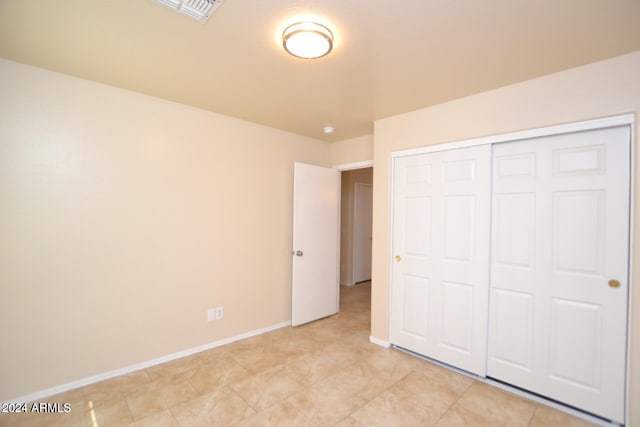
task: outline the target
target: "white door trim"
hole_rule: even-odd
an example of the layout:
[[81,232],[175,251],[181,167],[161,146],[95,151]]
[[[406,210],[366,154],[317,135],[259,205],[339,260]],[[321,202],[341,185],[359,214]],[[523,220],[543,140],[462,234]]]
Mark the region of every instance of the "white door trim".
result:
[[[389,159],[389,181],[391,191],[389,209],[389,236],[393,236],[393,228],[395,219],[393,214],[394,198],[393,189],[395,184],[394,179],[394,159],[398,157],[483,145],[514,141],[536,137],[546,136],[625,125],[629,125],[631,133],[630,172],[631,179],[630,186],[629,263],[629,279],[627,329],[627,349],[626,370],[625,421],[629,419],[630,374],[631,346],[631,315],[630,308],[633,301],[634,276],[633,263],[633,238],[635,231],[635,223],[634,218],[636,169],[635,164],[635,114],[623,114],[608,117],[537,128],[457,141],[447,142],[432,145],[393,151]],[[388,256],[388,264],[387,283],[392,284],[393,262],[393,249],[390,244]],[[388,286],[387,302],[388,313],[391,309],[391,299],[392,287]],[[387,319],[387,331],[390,331],[390,315]]]
[[347,163],[333,166],[331,167],[340,171],[344,171],[360,169],[372,167],[374,166],[374,161],[372,160],[369,160],[365,161],[361,161],[359,162]]
[[564,124],[494,135],[490,136],[450,142],[446,142],[434,145],[420,147],[396,151],[390,153],[392,158],[439,151],[470,147],[503,142],[509,142],[524,139],[546,136],[596,129],[625,125],[633,125],[634,121],[634,114],[626,114],[622,115]]

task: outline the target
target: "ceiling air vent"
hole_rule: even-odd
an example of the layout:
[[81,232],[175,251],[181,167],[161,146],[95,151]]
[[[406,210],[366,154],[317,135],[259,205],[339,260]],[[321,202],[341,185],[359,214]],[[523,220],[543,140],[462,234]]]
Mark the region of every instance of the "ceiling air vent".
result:
[[206,22],[208,19],[215,11],[224,0],[153,0],[156,2],[165,5],[194,19],[202,23]]

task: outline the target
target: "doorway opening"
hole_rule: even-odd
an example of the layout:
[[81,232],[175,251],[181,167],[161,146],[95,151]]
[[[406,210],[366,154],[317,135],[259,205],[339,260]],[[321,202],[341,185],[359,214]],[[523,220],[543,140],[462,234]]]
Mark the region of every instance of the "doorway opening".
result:
[[[294,163],[292,274],[292,325],[297,326],[339,313],[346,309],[359,308],[357,316],[350,316],[357,320],[361,316],[370,321],[370,311],[372,221],[372,160],[336,166],[331,168],[298,163]],[[368,283],[368,286],[352,286],[357,283]]]
[[370,285],[371,277],[372,218],[373,170],[373,166],[341,171],[341,222],[340,245],[340,282],[341,288],[354,286],[359,284]]
[[373,167],[343,171],[341,175],[341,222],[340,245],[340,285],[345,286],[351,286],[371,280],[372,205]]

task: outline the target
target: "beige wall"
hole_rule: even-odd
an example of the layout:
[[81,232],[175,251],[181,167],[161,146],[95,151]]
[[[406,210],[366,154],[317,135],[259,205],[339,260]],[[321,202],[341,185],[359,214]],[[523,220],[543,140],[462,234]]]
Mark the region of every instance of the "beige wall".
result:
[[331,143],[331,165],[336,166],[347,164],[373,160],[373,135],[366,135],[364,136]]
[[355,170],[343,171],[341,177],[341,237],[340,256],[341,260],[340,269],[340,282],[344,285],[353,285],[353,269],[354,265],[353,252],[354,218],[354,210],[355,184],[358,182],[368,184],[373,184],[373,168],[364,168]]
[[[0,323],[4,329],[0,349],[0,400],[14,398],[291,320],[291,264],[292,182],[294,161],[329,166],[330,144],[274,129],[0,59]],[[224,305],[224,320],[206,323],[206,309]]]
[[631,425],[640,426],[640,269],[640,181],[640,151],[638,147],[638,115],[640,111],[640,51],[631,54],[536,79],[375,122],[374,163],[374,228],[372,314],[372,336],[382,340],[388,340],[389,269],[390,257],[390,155],[392,151],[491,135],[627,113],[636,113],[636,122],[634,149],[635,184],[633,218],[635,222],[632,269],[636,278],[632,295],[631,334]]

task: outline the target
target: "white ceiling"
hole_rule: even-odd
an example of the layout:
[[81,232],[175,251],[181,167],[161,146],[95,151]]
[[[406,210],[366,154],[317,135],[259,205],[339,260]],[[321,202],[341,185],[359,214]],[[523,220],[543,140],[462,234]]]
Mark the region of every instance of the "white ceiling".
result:
[[[328,141],[335,141],[372,133],[375,120],[640,49],[640,0],[226,0],[205,25],[149,0],[0,0],[0,57],[159,97]],[[289,56],[282,50],[280,33],[296,16],[313,14],[332,27],[336,38],[333,53],[318,60],[303,60]],[[329,137],[321,132],[324,125],[335,125],[337,132]]]

